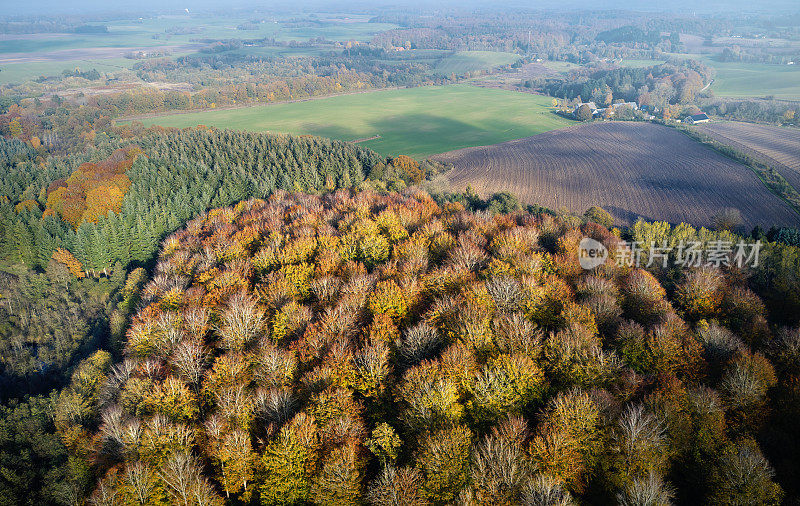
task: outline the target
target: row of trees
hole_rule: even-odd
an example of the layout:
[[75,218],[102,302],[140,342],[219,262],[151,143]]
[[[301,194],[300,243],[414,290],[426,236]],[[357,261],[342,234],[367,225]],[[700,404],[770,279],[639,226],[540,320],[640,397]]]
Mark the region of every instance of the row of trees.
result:
[[800,106],[793,102],[773,99],[750,99],[740,100],[708,98],[699,101],[700,108],[709,115],[721,117],[732,120],[782,124],[789,126],[800,126]]
[[711,69],[695,61],[688,60],[679,64],[670,63],[644,68],[620,68],[609,70],[592,71],[582,70],[574,71],[568,79],[548,79],[530,85],[539,87],[551,96],[567,99],[578,99],[595,101],[599,106],[608,106],[616,99],[636,102],[640,105],[655,105],[662,108],[671,104],[689,104],[695,100],[699,91],[711,78]]

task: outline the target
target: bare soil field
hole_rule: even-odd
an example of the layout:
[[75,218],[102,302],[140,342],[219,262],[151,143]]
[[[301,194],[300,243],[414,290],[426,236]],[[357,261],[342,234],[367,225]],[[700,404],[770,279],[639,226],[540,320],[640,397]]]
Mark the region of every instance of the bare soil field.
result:
[[776,169],[796,190],[800,191],[800,129],[796,128],[738,122],[715,122],[696,126],[698,130],[718,140],[748,154],[757,160]]
[[749,168],[732,160],[672,129],[655,124],[627,122],[603,122],[551,131],[534,136],[494,145],[463,149],[437,155],[431,158],[453,164],[454,168],[444,176],[452,190],[462,190],[469,185],[484,196],[494,192],[510,191],[528,203],[581,213],[593,205],[599,205],[613,214],[617,225],[630,225],[638,218],[708,226],[723,208],[734,208],[740,210],[744,227],[800,224],[800,216],[781,199],[769,191]]

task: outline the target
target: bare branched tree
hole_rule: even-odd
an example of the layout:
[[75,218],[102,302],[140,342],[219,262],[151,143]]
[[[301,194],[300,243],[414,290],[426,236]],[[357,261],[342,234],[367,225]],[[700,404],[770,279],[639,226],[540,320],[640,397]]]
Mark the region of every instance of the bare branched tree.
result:
[[617,497],[620,506],[672,506],[674,497],[674,489],[659,476],[651,471],[645,478],[638,478],[633,480]]
[[242,350],[263,332],[266,321],[264,311],[259,308],[257,300],[245,293],[241,292],[231,297],[222,313],[220,324],[217,330],[221,338],[221,343],[224,348],[231,350]]
[[149,503],[153,492],[156,486],[156,477],[154,472],[145,464],[140,461],[136,461],[125,468],[124,478],[136,503],[144,505]]
[[185,340],[176,346],[170,358],[170,362],[179,375],[191,385],[198,385],[203,375],[204,369],[209,359],[209,355],[207,350],[200,340],[191,339]]
[[520,503],[525,506],[573,506],[575,502],[562,481],[549,475],[541,474],[537,474],[528,484],[523,491]]
[[386,466],[372,483],[368,489],[366,496],[370,504],[377,506],[425,506],[429,504],[422,492],[423,477],[419,470],[408,467],[396,468],[392,466]]

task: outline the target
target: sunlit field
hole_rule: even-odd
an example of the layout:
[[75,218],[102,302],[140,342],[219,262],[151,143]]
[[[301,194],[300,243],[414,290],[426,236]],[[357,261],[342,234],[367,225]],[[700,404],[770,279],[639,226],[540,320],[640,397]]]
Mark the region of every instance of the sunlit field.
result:
[[553,113],[551,108],[552,98],[501,90],[480,88],[468,85],[443,86],[373,92],[284,104],[167,115],[141,120],[146,125],[185,127],[202,124],[221,128],[297,134],[310,134],[350,141],[381,136],[360,144],[387,155],[407,154],[413,156],[424,156],[466,147],[492,144],[533,135],[568,125],[572,122]]

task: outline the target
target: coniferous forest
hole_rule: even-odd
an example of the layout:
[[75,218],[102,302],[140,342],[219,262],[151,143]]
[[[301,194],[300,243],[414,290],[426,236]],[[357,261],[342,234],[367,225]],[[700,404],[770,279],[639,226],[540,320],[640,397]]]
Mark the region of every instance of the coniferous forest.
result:
[[[386,162],[371,151],[317,138],[278,137],[206,130],[163,133],[157,132],[135,139],[136,152],[119,158],[129,158],[123,188],[119,188],[111,178],[92,178],[81,168],[96,160],[99,165],[112,164],[116,150],[134,145],[131,139],[110,140],[90,152],[48,161],[44,168],[37,164],[32,151],[19,141],[3,141],[4,165],[10,169],[3,179],[5,197],[0,204],[2,236],[0,259],[24,270],[19,277],[9,273],[3,278],[5,302],[2,309],[9,315],[9,338],[2,341],[0,385],[16,387],[22,383],[35,387],[44,376],[47,382],[62,373],[82,347],[91,346],[95,331],[88,322],[103,312],[119,321],[122,316],[107,308],[109,293],[123,294],[126,270],[133,266],[145,266],[153,258],[161,239],[192,217],[209,208],[228,205],[254,196],[266,196],[276,189],[299,191],[319,191],[358,184],[374,165]],[[63,262],[53,262],[54,252],[68,256]],[[114,191],[120,192],[120,198],[110,203],[108,197]]]

